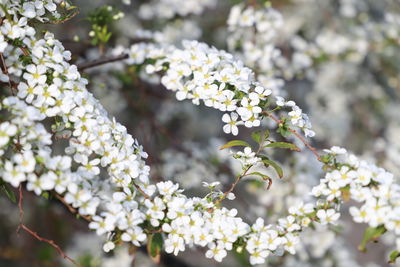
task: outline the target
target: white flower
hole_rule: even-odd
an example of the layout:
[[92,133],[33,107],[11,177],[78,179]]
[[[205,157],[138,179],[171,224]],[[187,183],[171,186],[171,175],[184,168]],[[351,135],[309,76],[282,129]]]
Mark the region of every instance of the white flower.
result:
[[26,79],[29,85],[30,86],[34,86],[38,84],[42,85],[46,83],[47,78],[45,74],[47,70],[45,66],[41,65],[35,65],[31,64],[26,67],[27,72],[23,75],[24,79]]
[[269,251],[267,250],[256,250],[250,254],[250,264],[253,265],[261,264],[265,263],[265,259],[268,257],[269,253]]
[[156,185],[158,190],[161,195],[171,195],[177,191],[179,187],[179,185],[177,184],[175,184],[170,181],[165,181],[167,182],[161,182]]
[[227,255],[227,253],[225,249],[221,244],[217,245],[213,242],[208,245],[209,250],[207,250],[206,254],[205,254],[207,258],[214,258],[216,261],[221,262],[223,258]]
[[284,227],[288,232],[291,232],[296,231],[301,229],[300,225],[296,223],[295,217],[290,215],[283,219],[279,219],[279,222],[280,226]]
[[221,120],[227,124],[223,126],[223,131],[227,134],[231,133],[236,136],[237,134],[238,136],[238,129],[237,125],[239,125],[242,123],[239,121],[237,121],[239,117],[237,113],[233,112],[229,115],[230,114],[224,114]]
[[287,233],[283,238],[284,249],[290,253],[293,254],[295,254],[295,248],[296,246],[299,242],[299,237],[290,233]]
[[14,155],[13,160],[17,165],[17,168],[21,171],[26,173],[30,173],[34,171],[36,163],[36,161],[32,152],[33,151],[24,151],[26,152],[22,152],[22,154],[18,154]]
[[256,157],[256,153],[252,151],[253,150],[249,147],[245,147],[243,152],[239,151],[236,154],[236,155],[241,162],[245,165],[252,165],[260,161],[260,158]]
[[93,221],[89,223],[89,228],[95,230],[96,230],[97,235],[102,235],[108,232],[110,232],[114,230],[115,229],[115,225],[116,219],[112,216],[103,217],[97,216],[93,216],[92,219]]
[[9,142],[10,138],[14,136],[17,132],[17,127],[9,122],[7,121],[0,124],[0,147],[4,146],[5,145]]
[[333,146],[329,149],[324,149],[324,152],[329,153],[335,155],[342,155],[347,153],[346,149],[336,146]]
[[17,187],[21,184],[20,183],[26,180],[26,176],[24,172],[20,169],[18,165],[14,166],[12,162],[8,161],[7,160],[4,164],[4,169],[0,172],[3,180],[6,182],[10,183],[12,186]]
[[321,224],[324,225],[329,223],[331,224],[335,224],[338,219],[339,219],[340,215],[341,214],[337,213],[334,209],[329,209],[327,210],[318,210],[316,215],[319,219]]
[[146,214],[151,217],[151,224],[155,227],[159,226],[159,221],[157,220],[161,220],[164,218],[165,214],[163,211],[166,207],[161,198],[157,197],[152,201],[151,201],[148,199],[146,199],[145,204],[148,209]]
[[114,242],[110,241],[106,242],[103,246],[103,250],[107,253],[115,248],[115,246]]
[[363,207],[360,209],[359,209],[356,207],[350,207],[349,211],[352,216],[353,216],[353,220],[358,223],[365,223],[369,221],[368,214],[365,209],[365,207]]
[[129,228],[122,234],[121,239],[126,242],[133,242],[131,243],[138,247],[140,247],[141,246],[140,242],[144,242],[146,240],[146,236],[141,228],[136,226],[132,228]]
[[178,255],[179,251],[184,251],[185,249],[184,243],[184,239],[180,237],[177,235],[173,235],[171,236],[165,240],[165,251],[168,253],[172,253],[176,256]]
[[28,3],[24,3],[22,7],[22,15],[28,18],[34,18],[36,16],[36,12],[34,3],[30,2],[26,2]]

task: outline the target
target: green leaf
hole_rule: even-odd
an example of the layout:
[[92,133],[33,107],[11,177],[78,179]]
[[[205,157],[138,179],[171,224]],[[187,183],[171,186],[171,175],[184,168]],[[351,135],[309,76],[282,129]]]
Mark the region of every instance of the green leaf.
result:
[[269,136],[269,132],[267,129],[264,133],[264,131],[258,131],[252,132],[251,136],[253,140],[259,144],[260,144],[266,140]]
[[300,151],[300,149],[295,145],[291,143],[283,142],[274,142],[264,146],[264,148],[270,147],[271,148],[279,148],[288,149],[296,151]]
[[283,136],[284,137],[286,137],[292,134],[291,133],[289,130],[289,128],[287,124],[287,118],[285,118],[281,119],[282,123],[279,124],[278,127],[277,132]]
[[250,147],[250,146],[247,142],[240,140],[233,140],[231,141],[230,141],[224,145],[220,147],[220,150],[222,150],[226,148],[237,146],[243,146]]
[[390,253],[389,257],[390,261],[389,262],[390,264],[394,264],[395,263],[397,258],[400,257],[400,252],[396,250],[394,250]]
[[381,226],[375,227],[369,227],[365,230],[363,239],[360,244],[358,248],[361,251],[365,252],[367,243],[371,241],[374,241],[386,232],[386,228],[382,225]]
[[253,172],[245,176],[252,176],[250,175],[260,176],[264,181],[268,183],[267,188],[268,189],[270,188],[272,184],[272,180],[268,175],[258,172]]
[[252,139],[259,144],[260,144],[261,140],[261,131],[254,131],[256,132],[252,132],[251,135]]
[[9,185],[3,184],[2,183],[1,187],[4,192],[9,200],[14,203],[18,202],[16,201],[16,197],[14,193],[8,186]]
[[263,179],[270,178],[269,176],[259,172],[253,172],[246,175],[247,176],[259,176]]
[[283,177],[283,171],[281,167],[275,162],[265,157],[264,156],[262,160],[264,164],[267,167],[272,166],[275,170],[277,173],[280,179],[281,178]]
[[163,238],[161,233],[156,233],[152,235],[147,239],[149,240],[147,244],[147,250],[151,258],[155,263],[159,263],[160,261],[160,255],[163,245]]

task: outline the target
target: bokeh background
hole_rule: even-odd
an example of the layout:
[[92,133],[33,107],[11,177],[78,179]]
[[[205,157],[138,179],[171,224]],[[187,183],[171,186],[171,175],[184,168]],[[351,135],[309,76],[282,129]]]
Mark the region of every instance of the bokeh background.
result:
[[[296,101],[310,117],[316,134],[311,142],[318,148],[328,148],[333,145],[339,145],[385,168],[400,178],[400,3],[396,0],[292,0],[258,1],[207,0],[197,1],[169,1],[165,0],[133,1],[91,1],[76,0],[72,3],[80,8],[80,14],[63,24],[39,26],[52,31],[73,54],[73,61],[78,65],[119,54],[122,48],[142,40],[179,45],[183,39],[199,40],[234,54],[255,70],[260,82],[271,76],[276,77],[280,94]],[[90,80],[89,89],[112,115],[116,117],[141,144],[149,155],[147,162],[152,167],[152,176],[155,181],[172,180],[180,183],[188,195],[204,195],[203,182],[220,181],[226,188],[240,169],[239,163],[233,160],[227,151],[219,151],[219,147],[233,137],[222,133],[221,113],[201,105],[197,106],[188,101],[178,102],[174,94],[162,88],[156,77],[138,74],[121,61],[84,70],[84,75]],[[103,253],[101,240],[89,230],[85,221],[74,216],[56,199],[39,198],[28,192],[24,192],[25,223],[42,236],[54,240],[67,254],[85,266],[248,266],[247,258],[233,253],[221,264],[204,258],[201,250],[188,250],[176,257],[163,255],[159,264],[153,263],[143,247],[134,253],[123,246],[108,254]],[[250,177],[241,183],[235,191],[237,199],[227,204],[236,207],[243,218],[250,222],[260,215],[270,223],[285,214],[288,206],[300,200],[307,200],[311,189],[322,176],[319,163],[307,152],[299,154],[280,151],[272,155],[284,165],[285,177],[281,180],[275,180],[271,189],[267,190],[264,184]],[[270,256],[266,266],[388,266],[387,257],[393,237],[384,235],[377,244],[369,244],[367,253],[358,252],[357,246],[362,238],[364,226],[352,224],[349,215],[345,214],[337,227],[328,229],[322,226],[304,233],[298,254],[280,257]],[[1,192],[0,197],[0,266],[69,266],[52,247],[23,232],[16,234],[20,214],[17,205]],[[106,23],[113,36],[103,45],[94,44],[91,34],[93,22],[90,17],[106,5],[110,5],[108,12],[117,16]],[[263,15],[267,24],[264,30],[227,24],[232,6],[248,9],[250,19]],[[243,128],[240,137],[248,138],[250,131]]]

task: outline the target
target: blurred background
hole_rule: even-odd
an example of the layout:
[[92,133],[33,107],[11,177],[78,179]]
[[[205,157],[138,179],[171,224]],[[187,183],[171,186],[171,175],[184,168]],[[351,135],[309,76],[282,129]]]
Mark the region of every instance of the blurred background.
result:
[[[123,49],[143,40],[180,46],[182,39],[199,40],[232,53],[255,71],[258,79],[277,93],[295,101],[310,116],[316,135],[311,142],[319,149],[339,145],[385,168],[400,178],[400,2],[396,0],[280,0],[270,1],[209,0],[89,1],[77,0],[72,3],[81,11],[76,17],[62,24],[39,26],[53,32],[73,54],[73,62],[79,66],[100,59],[119,55]],[[82,70],[84,76],[89,79],[89,89],[100,101],[112,116],[116,117],[141,144],[149,155],[147,162],[151,167],[153,181],[172,180],[181,184],[187,194],[200,196],[206,194],[201,182],[219,181],[226,189],[242,166],[227,153],[217,149],[233,137],[222,133],[221,113],[201,105],[197,106],[188,101],[179,102],[173,93],[167,91],[160,84],[158,78],[137,72],[121,61]],[[152,263],[144,247],[133,253],[123,246],[108,254],[103,253],[101,240],[89,230],[85,221],[74,216],[56,199],[39,198],[24,190],[25,223],[42,236],[53,240],[72,258],[76,259],[84,266],[248,266],[247,256],[232,253],[220,264],[204,258],[204,251],[188,249],[177,257],[162,255],[160,264]],[[322,174],[318,161],[308,152],[299,154],[280,151],[272,156],[284,165],[285,177],[281,180],[275,179],[271,189],[267,190],[263,183],[251,177],[240,183],[235,192],[237,199],[227,204],[237,208],[241,216],[249,223],[260,216],[270,223],[287,213],[287,207],[297,202],[308,200],[312,186],[317,184]],[[315,230],[304,232],[298,255],[269,256],[267,266],[387,266],[387,256],[393,248],[393,237],[385,234],[377,244],[369,244],[367,253],[358,252],[357,246],[362,238],[364,226],[351,223],[351,218],[345,214],[340,224],[333,228],[319,227]],[[50,245],[40,242],[24,232],[15,233],[20,219],[17,204],[0,193],[0,266],[69,266]],[[106,41],[98,36],[94,25],[104,26],[111,35]],[[242,127],[239,138],[249,139],[250,131]],[[259,24],[246,25],[246,20],[256,20]],[[240,11],[240,15],[235,15],[233,7]]]

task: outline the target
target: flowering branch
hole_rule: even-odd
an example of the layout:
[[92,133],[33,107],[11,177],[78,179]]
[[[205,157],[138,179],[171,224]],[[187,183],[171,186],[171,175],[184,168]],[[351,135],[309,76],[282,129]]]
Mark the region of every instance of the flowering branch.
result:
[[[317,157],[318,161],[319,159],[320,161],[321,157],[317,151],[317,149],[307,142],[303,136],[299,134],[296,130],[289,128],[288,131],[289,131],[295,136]],[[279,125],[282,125],[283,121],[279,119],[272,114],[267,111],[264,111],[261,113],[269,117],[273,120]]]

